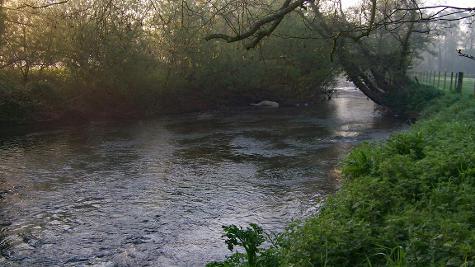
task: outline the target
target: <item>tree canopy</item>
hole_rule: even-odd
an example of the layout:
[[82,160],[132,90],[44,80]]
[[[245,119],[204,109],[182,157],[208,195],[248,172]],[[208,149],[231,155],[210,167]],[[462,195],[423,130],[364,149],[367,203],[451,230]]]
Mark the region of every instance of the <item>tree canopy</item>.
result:
[[416,0],[366,0],[356,7],[344,9],[340,1],[330,0],[311,1],[297,0],[270,1],[266,0],[241,1],[237,0],[164,1],[160,0],[59,0],[55,1],[35,0],[2,0],[0,4],[0,80],[1,94],[11,101],[2,105],[15,110],[50,112],[55,109],[81,111],[135,113],[175,112],[208,109],[251,102],[266,98],[291,104],[300,101],[312,102],[319,98],[341,70],[370,98],[380,104],[392,108],[393,98],[405,93],[409,83],[406,74],[417,56],[432,40],[433,22],[447,22],[473,19],[474,9],[445,6],[421,6]]
[[341,1],[307,0],[286,0],[276,9],[257,19],[253,19],[243,24],[249,24],[246,30],[232,33],[220,33],[208,35],[206,40],[221,39],[227,42],[246,40],[246,48],[252,48],[261,42],[264,37],[272,35],[286,15],[292,12],[298,13],[310,31],[311,36],[303,36],[299,38],[312,38],[316,36],[333,41],[331,55],[336,57],[351,81],[369,97],[377,103],[390,107],[394,105],[394,98],[409,94],[407,91],[409,80],[406,74],[414,59],[429,42],[433,23],[438,23],[472,19],[475,15],[475,9],[444,5],[422,6],[417,0],[392,0],[378,1],[374,0],[362,1],[361,5],[344,11]]

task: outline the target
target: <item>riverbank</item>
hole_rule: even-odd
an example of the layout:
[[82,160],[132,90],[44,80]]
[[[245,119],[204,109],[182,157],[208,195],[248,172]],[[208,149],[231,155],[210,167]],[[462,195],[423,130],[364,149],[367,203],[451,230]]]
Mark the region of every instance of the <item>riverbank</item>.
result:
[[244,110],[225,112],[184,114],[137,121],[99,122],[39,129],[0,128],[0,174],[8,183],[0,187],[7,192],[0,201],[0,222],[4,224],[7,247],[0,261],[0,265],[36,266],[123,265],[124,260],[129,260],[130,266],[202,266],[207,262],[223,259],[229,253],[221,238],[221,225],[257,222],[266,230],[282,232],[293,218],[304,218],[314,212],[316,204],[337,190],[339,183],[327,175],[353,146],[366,140],[385,139],[392,133],[406,127],[405,122],[384,113],[355,88],[338,85],[338,93],[332,99],[313,106],[297,108],[255,109],[248,107]]
[[[343,184],[339,192],[329,198],[319,213],[290,228],[275,241],[274,246],[260,254],[258,265],[265,266],[473,266],[475,262],[475,205],[473,201],[475,197],[475,100],[451,95],[435,100],[423,113],[423,119],[415,124],[410,130],[395,135],[383,143],[366,143],[354,149],[342,163]],[[234,261],[229,259],[225,265],[241,265],[237,256]]]
[[77,95],[57,89],[49,89],[48,96],[34,91],[37,89],[21,89],[15,88],[11,90],[0,91],[0,125],[31,125],[40,124],[65,125],[78,124],[93,121],[114,121],[153,118],[159,116],[199,112],[211,112],[216,111],[223,112],[250,107],[250,103],[255,103],[265,100],[277,101],[281,106],[288,107],[318,104],[328,99],[326,86],[316,90],[314,95],[306,97],[301,97],[296,94],[292,95],[284,93],[284,89],[279,90],[271,86],[265,89],[238,89],[218,91],[214,90],[210,92],[206,90],[188,88],[178,92],[170,91],[149,95],[143,99],[128,98],[119,94],[104,94],[96,92],[84,95]]

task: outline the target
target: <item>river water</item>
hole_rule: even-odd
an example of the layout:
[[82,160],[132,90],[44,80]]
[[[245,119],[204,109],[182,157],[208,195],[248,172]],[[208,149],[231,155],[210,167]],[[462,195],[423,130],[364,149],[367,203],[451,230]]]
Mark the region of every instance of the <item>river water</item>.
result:
[[350,85],[339,83],[337,95],[331,101],[310,107],[270,109],[250,109],[220,114],[209,113],[174,116],[151,120],[117,123],[92,123],[85,126],[56,128],[20,134],[12,129],[0,129],[0,224],[3,228],[0,265],[9,266],[202,266],[209,261],[222,259],[229,254],[222,238],[221,225],[257,223],[272,232],[280,232],[290,222],[316,212],[323,198],[338,189],[338,181],[331,173],[340,159],[345,156],[354,145],[365,140],[386,138],[391,132],[404,127],[403,123],[380,113],[375,105]]

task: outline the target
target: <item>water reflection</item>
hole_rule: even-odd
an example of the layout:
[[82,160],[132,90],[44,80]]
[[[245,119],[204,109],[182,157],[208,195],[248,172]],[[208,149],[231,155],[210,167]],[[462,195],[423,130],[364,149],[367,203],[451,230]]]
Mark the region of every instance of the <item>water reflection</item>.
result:
[[0,257],[0,265],[39,266],[111,266],[118,264],[133,266],[203,265],[206,261],[222,259],[227,253],[221,238],[221,224],[258,222],[267,230],[280,231],[292,220],[314,212],[323,198],[336,190],[338,183],[327,174],[355,143],[368,139],[385,137],[392,131],[401,127],[400,123],[382,116],[368,100],[351,87],[347,87],[331,102],[307,109],[285,108],[274,110],[248,110],[227,114],[195,114],[131,123],[97,123],[82,127],[67,127],[53,131],[47,130],[21,135],[4,133],[0,138],[1,226],[5,227],[9,246]]

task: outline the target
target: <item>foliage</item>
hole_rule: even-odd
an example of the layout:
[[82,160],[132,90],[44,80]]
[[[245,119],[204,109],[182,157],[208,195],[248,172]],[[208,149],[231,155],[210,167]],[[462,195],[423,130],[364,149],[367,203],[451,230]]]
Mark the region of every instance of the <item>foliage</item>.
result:
[[2,44],[4,31],[5,31],[5,15],[3,11],[3,6],[0,5],[0,45]]
[[[352,8],[343,8],[341,1],[315,1],[297,0],[295,1],[282,1],[282,5],[273,12],[263,12],[256,16],[246,16],[236,22],[240,30],[235,30],[231,33],[211,34],[206,37],[208,40],[219,39],[229,42],[244,41],[248,48],[256,47],[264,38],[273,34],[284,19],[288,17],[291,11],[299,12],[309,31],[304,34],[290,35],[290,38],[310,39],[317,38],[332,40],[331,57],[337,60],[349,79],[367,96],[376,103],[394,109],[399,109],[387,96],[397,96],[400,92],[410,89],[407,71],[417,54],[428,45],[430,35],[419,33],[426,32],[429,21],[440,19],[432,17],[428,19],[423,18],[427,10],[419,8],[418,1],[387,0],[383,1],[364,1]],[[243,9],[254,10],[256,7],[243,1]],[[470,9],[461,9],[460,13],[469,12]],[[238,16],[239,10],[229,11]],[[233,23],[227,23],[232,29]],[[245,30],[240,31],[242,25]],[[222,18],[227,22],[227,17]],[[268,7],[260,8],[266,10]]]
[[[93,118],[104,115],[139,116],[161,113],[196,111],[243,105],[266,99],[278,101],[285,105],[301,101],[310,102],[320,98],[321,91],[332,82],[339,69],[328,58],[329,43],[324,40],[286,40],[275,37],[266,40],[266,44],[259,49],[248,51],[240,44],[229,45],[216,42],[206,42],[202,39],[209,31],[217,31],[224,26],[213,20],[208,6],[202,6],[199,2],[187,1],[187,7],[180,1],[150,1],[146,3],[137,0],[113,1],[71,1],[45,8],[31,8],[15,2],[8,2],[8,8],[1,10],[0,22],[5,17],[5,25],[0,44],[0,70],[10,77],[9,93],[3,95],[5,103],[0,108],[0,121],[21,121],[50,119],[52,108],[57,117],[74,113]],[[283,21],[279,33],[290,35],[304,34],[307,30],[305,24],[295,15]],[[36,0],[29,0],[24,3],[31,6],[41,5]],[[39,97],[31,87],[43,88]],[[55,95],[52,99],[44,94]]]
[[391,93],[387,96],[387,101],[393,103],[394,111],[400,114],[406,114],[416,113],[422,111],[430,102],[443,94],[441,91],[437,90],[430,86],[417,84],[411,81],[407,88],[400,88],[402,89]]
[[253,267],[257,266],[257,257],[260,250],[260,246],[265,242],[265,238],[263,234],[263,229],[259,226],[255,224],[250,224],[250,226],[244,229],[235,225],[223,226],[224,233],[223,237],[226,237],[225,243],[230,251],[233,251],[236,246],[243,247],[245,251],[245,254],[239,253],[234,254],[224,263],[213,263],[207,265],[209,266],[226,266],[229,264],[235,264],[243,262],[244,255],[247,261],[247,265]]
[[[0,70],[14,74],[15,85],[11,90],[21,91],[36,103],[57,102],[37,106],[21,103],[22,109],[0,110],[5,116],[12,110],[18,110],[26,120],[51,117],[52,107],[57,117],[76,113],[86,117],[107,116],[136,116],[215,109],[226,107],[247,105],[251,102],[267,99],[290,105],[300,102],[316,102],[326,93],[330,99],[332,90],[327,90],[342,67],[353,81],[361,80],[362,74],[371,72],[382,88],[362,90],[366,94],[387,91],[394,100],[383,101],[379,95],[370,96],[374,101],[390,106],[395,102],[402,111],[415,93],[401,94],[411,90],[403,83],[397,82],[420,49],[424,47],[428,39],[411,33],[420,29],[405,24],[391,30],[379,27],[370,35],[356,43],[339,40],[336,44],[328,36],[337,36],[339,32],[347,32],[358,24],[358,14],[351,11],[346,15],[323,10],[323,16],[309,5],[306,19],[296,12],[285,16],[271,35],[261,41],[255,49],[247,51],[242,43],[227,44],[216,41],[205,42],[204,37],[212,33],[232,30],[238,32],[253,25],[255,19],[267,15],[277,8],[278,3],[266,1],[243,2],[214,0],[205,5],[202,1],[141,1],[137,0],[115,1],[69,1],[46,8],[32,8],[41,5],[41,1],[27,0],[20,2],[8,1],[8,8],[2,8],[0,20],[5,23],[0,46]],[[40,84],[44,90],[55,94],[55,100],[49,98],[46,102],[27,89],[33,84]],[[383,19],[388,10],[399,5],[399,1],[388,1],[384,10],[378,10],[377,19]],[[331,53],[337,43],[340,60],[331,61]],[[326,25],[328,35],[322,34],[319,26]],[[361,14],[368,14],[368,7],[362,6]],[[359,87],[376,83],[355,83]],[[39,111],[33,116],[27,109]],[[11,102],[20,102],[12,96]]]
[[387,142],[362,144],[351,152],[342,164],[342,172],[345,178],[341,190],[333,196],[329,198],[320,213],[309,218],[302,224],[291,227],[280,236],[277,248],[272,248],[278,264],[265,266],[468,266],[475,266],[475,205],[473,200],[475,196],[475,101],[471,99],[458,99],[454,95],[436,99],[425,111],[426,119],[415,124],[411,130],[394,135]]

